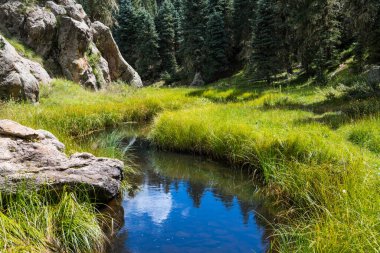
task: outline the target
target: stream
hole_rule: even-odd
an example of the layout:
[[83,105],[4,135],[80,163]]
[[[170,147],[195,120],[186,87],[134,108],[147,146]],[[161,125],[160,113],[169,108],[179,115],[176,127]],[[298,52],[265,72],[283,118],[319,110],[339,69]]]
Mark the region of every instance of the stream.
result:
[[134,179],[136,184],[139,185],[139,190],[132,194],[126,194],[112,204],[119,207],[117,214],[122,221],[120,228],[112,240],[109,252],[142,252],[167,252],[171,253],[182,252],[264,252],[269,248],[268,231],[264,217],[269,216],[262,201],[255,192],[256,188],[253,181],[245,171],[235,170],[213,161],[201,157],[157,151],[136,145],[133,152],[133,161],[142,173]]

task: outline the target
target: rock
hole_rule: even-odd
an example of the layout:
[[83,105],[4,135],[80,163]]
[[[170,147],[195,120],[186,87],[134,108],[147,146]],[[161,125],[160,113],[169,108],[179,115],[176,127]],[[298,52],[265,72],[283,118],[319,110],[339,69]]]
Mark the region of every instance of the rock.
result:
[[138,73],[125,61],[120,52],[109,28],[100,22],[96,20],[91,26],[93,33],[95,43],[102,55],[107,61],[109,65],[110,69],[110,73],[112,80],[122,80],[127,82],[136,87],[143,87],[142,81]]
[[39,5],[33,5],[16,0],[10,1],[0,0],[0,31],[8,35],[16,37],[38,53],[49,63],[49,72],[59,76],[63,74],[67,78],[73,81],[81,83],[84,86],[96,90],[101,88],[113,81],[121,80],[138,87],[142,86],[141,78],[137,73],[123,58],[112,36],[110,29],[99,22],[92,23],[81,5],[72,0],[38,1]]
[[24,126],[10,120],[0,120],[0,135],[5,136],[16,137],[22,139],[30,140],[39,138],[39,133],[34,130]]
[[191,86],[203,86],[205,83],[202,77],[200,72],[197,72],[194,77],[193,82],[192,80]]
[[88,153],[78,153],[68,157],[63,153],[64,145],[52,134],[44,130],[35,130],[23,126],[15,122],[8,120],[0,120],[0,192],[11,193],[15,191],[19,186],[48,187],[55,190],[59,190],[65,187],[82,187],[93,197],[98,201],[105,202],[115,197],[119,192],[122,178],[124,165],[122,161],[105,158],[98,158]]
[[80,4],[76,4],[75,1],[61,1],[60,0],[61,4],[63,4],[68,16],[80,22],[84,22],[88,25],[92,24],[89,18]]
[[58,33],[58,44],[60,59],[59,57],[59,62],[62,68],[64,75],[69,79],[82,84],[86,87],[96,90],[98,89],[96,77],[95,76],[87,58],[86,57],[86,53],[90,47],[92,38],[92,33],[86,23],[77,21],[67,16],[60,18],[60,27]]
[[55,15],[51,12],[46,9],[39,8],[35,8],[26,15],[25,23],[23,29],[27,31],[26,44],[31,45],[35,45],[34,48],[37,53],[45,57],[49,55],[51,52],[53,45],[54,38],[56,33],[57,21]]
[[374,65],[371,66],[370,65],[366,71],[365,70],[365,75],[368,83],[373,86],[378,85],[380,85],[380,66]]
[[12,34],[12,35],[17,37],[21,36],[22,26],[24,24],[25,16],[21,11],[23,5],[21,2],[17,1],[4,1],[0,6],[0,30],[5,33],[8,34]]
[[52,1],[48,1],[46,4],[46,8],[52,12],[55,16],[62,16],[67,14],[66,10],[63,6],[59,5]]
[[45,69],[38,63],[25,59],[28,63],[30,68],[30,71],[39,82],[39,83],[44,84],[49,84],[51,81],[51,79],[49,75]]
[[47,84],[51,81],[50,77],[43,67],[37,63],[33,62],[22,57],[16,52],[15,48],[8,43],[0,34],[0,99],[6,99],[27,100],[33,102],[38,102],[39,98],[39,84],[43,83]]

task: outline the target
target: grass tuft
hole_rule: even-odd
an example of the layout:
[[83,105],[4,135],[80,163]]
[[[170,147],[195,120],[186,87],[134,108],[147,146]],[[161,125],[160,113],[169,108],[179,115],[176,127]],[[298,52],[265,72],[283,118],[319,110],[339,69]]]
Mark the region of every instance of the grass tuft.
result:
[[84,198],[80,199],[76,193],[64,191],[60,194],[52,196],[49,191],[40,192],[27,190],[19,190],[11,195],[0,195],[0,252],[81,252],[85,253],[96,252],[102,252],[106,238],[99,224],[100,215],[92,204]]

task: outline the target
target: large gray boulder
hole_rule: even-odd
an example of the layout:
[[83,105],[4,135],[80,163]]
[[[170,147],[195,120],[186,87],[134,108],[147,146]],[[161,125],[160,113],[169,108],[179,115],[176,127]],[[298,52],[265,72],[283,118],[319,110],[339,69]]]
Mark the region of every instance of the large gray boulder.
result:
[[112,80],[129,80],[130,84],[136,87],[142,87],[143,85],[140,77],[138,73],[126,62],[122,56],[109,28],[105,25],[97,21],[92,24],[91,28],[94,37],[94,41],[97,47],[100,51],[103,57],[105,58],[109,65],[110,73]]
[[47,84],[51,81],[50,77],[43,67],[39,64],[31,61],[20,56],[12,45],[9,44],[4,37],[0,35],[0,99],[4,99],[27,100],[33,102],[38,102],[39,98],[39,85],[43,83]]
[[57,20],[55,16],[52,12],[47,9],[43,8],[33,8],[30,12],[26,13],[25,18],[25,22],[22,30],[27,31],[27,35],[25,38],[26,44],[30,45],[34,45],[34,48],[37,53],[43,56],[47,56],[52,50],[54,46],[53,43],[55,34],[55,30],[57,26]]
[[109,82],[120,80],[139,87],[142,86],[141,78],[135,70],[123,59],[113,38],[109,28],[99,22],[92,23],[80,4],[78,4],[73,0],[59,0],[43,2],[39,5],[30,5],[18,0],[8,1],[0,0],[0,31],[8,35],[16,37],[38,53],[49,63],[49,72],[55,75],[63,75],[67,78],[95,90],[105,87]]
[[[97,80],[88,58],[89,56],[86,57],[86,51],[91,47],[92,35],[90,29],[84,22],[81,22],[66,16],[60,19],[61,24],[59,28],[58,37],[58,44],[60,59],[59,57],[59,62],[62,68],[64,75],[69,79],[82,83],[84,86],[98,90]],[[100,86],[105,84],[99,84]]]
[[105,158],[98,158],[88,153],[78,153],[68,157],[63,152],[65,147],[54,135],[49,132],[42,130],[34,130],[9,120],[0,120],[0,192],[10,193],[15,192],[18,188],[27,186],[39,188],[42,187],[48,187],[55,190],[59,190],[65,187],[81,187],[80,190],[87,190],[90,195],[100,202],[106,202],[113,198],[119,193],[123,172],[124,165],[122,161]]
[[2,1],[0,6],[0,31],[8,33],[18,37],[19,36],[21,36],[22,28],[23,25],[25,20],[25,14],[21,11],[23,6],[23,4],[19,1]]

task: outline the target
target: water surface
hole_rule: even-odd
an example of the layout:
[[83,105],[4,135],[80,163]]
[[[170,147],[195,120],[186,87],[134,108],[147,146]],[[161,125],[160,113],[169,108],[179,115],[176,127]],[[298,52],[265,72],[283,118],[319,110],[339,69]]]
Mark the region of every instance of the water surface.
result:
[[172,253],[181,252],[265,252],[268,246],[267,231],[261,215],[265,215],[265,210],[256,196],[254,183],[245,172],[233,170],[217,163],[193,156],[153,151],[135,151],[135,162],[143,174],[135,179],[140,188],[133,196],[124,196],[121,202],[124,218],[124,223],[112,243],[111,252],[168,252]]

